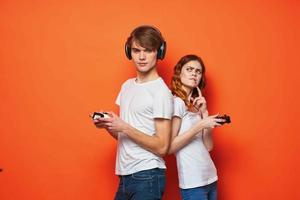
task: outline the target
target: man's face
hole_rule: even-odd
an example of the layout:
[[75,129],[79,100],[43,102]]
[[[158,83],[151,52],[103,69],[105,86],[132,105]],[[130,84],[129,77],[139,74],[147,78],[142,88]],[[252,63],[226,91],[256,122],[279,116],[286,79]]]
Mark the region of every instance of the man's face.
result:
[[133,61],[135,64],[139,72],[144,73],[148,72],[156,66],[157,58],[157,50],[150,50],[139,46],[134,40],[131,46],[131,53]]

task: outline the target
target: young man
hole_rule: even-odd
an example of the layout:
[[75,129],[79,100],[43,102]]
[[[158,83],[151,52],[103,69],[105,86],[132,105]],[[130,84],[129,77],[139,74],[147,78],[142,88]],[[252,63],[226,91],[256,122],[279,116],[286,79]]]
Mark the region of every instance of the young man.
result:
[[95,125],[99,128],[105,128],[114,138],[118,140],[118,145],[116,161],[116,173],[120,178],[119,187],[114,200],[132,199],[139,200],[152,200],[161,199],[165,188],[165,164],[162,158],[168,151],[170,142],[171,128],[171,120],[173,109],[173,100],[172,95],[162,78],[158,75],[156,65],[158,59],[163,59],[166,51],[166,44],[159,30],[151,26],[140,26],[133,30],[125,45],[126,56],[133,61],[136,68],[137,74],[136,78],[128,79],[122,86],[116,102],[120,107],[120,117],[109,111],[111,117],[106,119],[102,118],[94,121]]

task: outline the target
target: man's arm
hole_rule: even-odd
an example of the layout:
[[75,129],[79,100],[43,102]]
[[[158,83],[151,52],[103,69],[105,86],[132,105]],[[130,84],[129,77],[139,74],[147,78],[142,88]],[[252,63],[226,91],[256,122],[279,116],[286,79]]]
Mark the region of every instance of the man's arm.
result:
[[126,134],[129,137],[136,143],[155,154],[160,155],[158,156],[162,157],[167,154],[170,145],[171,121],[167,119],[165,119],[158,118],[154,120],[155,122],[155,126],[156,132],[154,135],[150,136],[136,129],[131,126],[127,126],[122,132]]
[[155,154],[160,156],[161,157],[167,154],[169,147],[170,143],[171,129],[171,121],[168,119],[158,118],[154,119],[155,126],[156,132],[155,134],[151,136],[144,133],[131,126],[122,120],[116,115],[112,113],[111,112],[112,116],[111,118],[103,119],[98,119],[106,125],[108,131],[115,132],[121,132],[125,134],[136,143]]

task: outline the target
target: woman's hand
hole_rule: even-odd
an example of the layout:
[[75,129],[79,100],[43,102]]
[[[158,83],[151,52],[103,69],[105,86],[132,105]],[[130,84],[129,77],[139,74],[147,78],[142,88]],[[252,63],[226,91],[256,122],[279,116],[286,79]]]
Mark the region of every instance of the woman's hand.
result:
[[203,114],[206,113],[207,113],[207,104],[205,99],[202,95],[201,91],[198,86],[197,89],[199,96],[195,98],[191,98],[191,99],[193,103],[193,105],[196,111]]
[[204,128],[213,128],[221,126],[221,124],[217,122],[222,122],[226,121],[224,119],[220,119],[216,118],[219,114],[217,114],[215,115],[209,116],[204,118],[197,123],[196,126],[197,129],[202,130]]

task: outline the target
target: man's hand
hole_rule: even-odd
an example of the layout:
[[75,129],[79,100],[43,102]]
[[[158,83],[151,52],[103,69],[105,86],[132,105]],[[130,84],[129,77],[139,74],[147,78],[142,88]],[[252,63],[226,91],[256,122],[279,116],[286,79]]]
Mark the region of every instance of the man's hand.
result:
[[115,121],[114,118],[119,118],[117,119],[121,120],[118,116],[111,112],[108,112],[108,113],[110,117],[111,118],[103,118],[93,119],[94,124],[96,127],[101,129],[102,128],[106,129],[107,132],[113,137],[117,140],[118,138],[118,132],[120,131],[115,131],[115,130],[110,128],[112,123]]
[[112,112],[108,112],[108,113],[110,116],[110,118],[101,118],[94,120],[94,122],[97,128],[104,128],[108,130],[106,131],[113,132],[121,132],[127,128],[129,127],[129,125],[121,119],[114,113]]
[[[100,121],[98,117],[98,119],[93,119],[93,114],[92,112],[89,116],[92,118],[94,125],[98,128],[106,128],[105,124],[103,123],[105,122]],[[100,111],[98,112],[102,112],[104,111]]]

